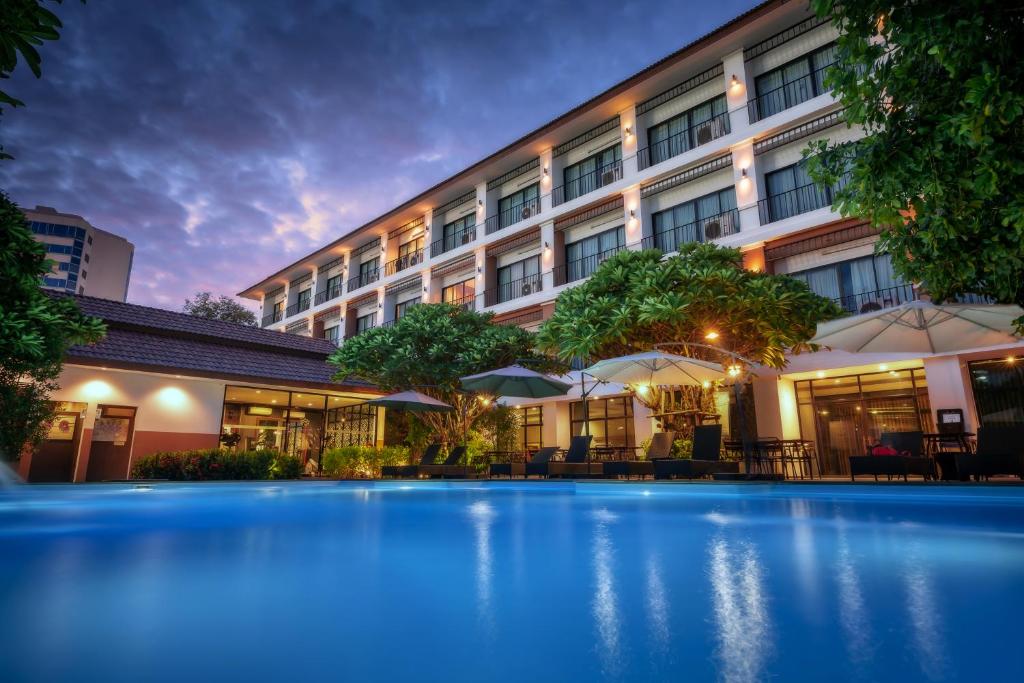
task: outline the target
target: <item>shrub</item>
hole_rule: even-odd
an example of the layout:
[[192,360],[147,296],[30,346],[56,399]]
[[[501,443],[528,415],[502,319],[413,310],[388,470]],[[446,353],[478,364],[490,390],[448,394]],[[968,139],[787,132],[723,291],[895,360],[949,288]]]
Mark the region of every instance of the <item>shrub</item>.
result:
[[379,449],[367,446],[346,446],[326,450],[322,457],[323,475],[327,477],[348,479],[367,478],[380,478],[382,466],[409,464],[409,448],[402,446],[388,446]]
[[250,480],[298,478],[302,472],[299,459],[269,450],[247,451],[231,451],[216,449],[201,449],[187,451],[159,452],[143,457],[133,464],[131,476],[136,479],[162,479],[176,481],[230,480]]

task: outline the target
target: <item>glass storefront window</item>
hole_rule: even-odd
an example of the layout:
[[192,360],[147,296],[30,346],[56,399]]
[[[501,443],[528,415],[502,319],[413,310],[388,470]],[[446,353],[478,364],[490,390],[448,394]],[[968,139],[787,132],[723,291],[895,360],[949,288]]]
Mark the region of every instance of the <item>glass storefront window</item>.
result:
[[542,435],[543,423],[543,411],[541,406],[528,406],[520,409],[520,435],[519,442],[524,452],[529,452],[541,448],[543,445]]
[[1024,359],[1011,357],[1013,360],[1004,358],[969,362],[968,366],[977,414],[981,426],[1000,426],[1020,424],[1024,423]]
[[[593,437],[592,445],[596,447],[610,446],[617,447],[631,447],[635,446],[632,397],[626,396],[601,399],[595,399],[587,401],[587,411],[589,432]],[[570,407],[572,436],[585,434],[584,406],[582,402],[573,402]]]

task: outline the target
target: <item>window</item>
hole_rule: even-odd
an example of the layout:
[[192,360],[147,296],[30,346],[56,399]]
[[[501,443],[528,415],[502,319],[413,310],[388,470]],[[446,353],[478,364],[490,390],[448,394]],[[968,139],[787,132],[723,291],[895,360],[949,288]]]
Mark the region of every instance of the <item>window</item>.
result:
[[359,268],[358,279],[356,287],[361,287],[376,281],[379,269],[379,256],[359,264]]
[[520,417],[519,440],[521,447],[524,452],[530,452],[541,448],[543,445],[542,433],[543,429],[543,411],[541,406],[528,406],[520,409]]
[[448,251],[474,240],[476,229],[476,220],[475,213],[471,213],[452,222],[445,224],[442,229],[442,251]]
[[87,271],[84,270],[84,268],[81,272],[81,276],[83,280],[86,279],[87,279]]
[[981,426],[1005,426],[1024,423],[1024,361],[1018,358],[1011,361],[1003,358],[989,360],[973,361],[968,363],[976,410]]
[[476,279],[472,277],[463,281],[447,286],[442,289],[442,302],[468,307],[472,307],[475,297],[475,293]]
[[[375,444],[377,435],[377,408],[362,402],[358,404],[327,410],[327,424],[324,448],[333,448],[356,445],[371,446]],[[328,406],[336,399],[333,396]]]
[[87,237],[87,243],[90,245],[94,244],[93,243],[93,239],[91,235]]
[[500,303],[531,294],[541,290],[540,260],[539,254],[497,269],[497,275],[498,287],[497,302]]
[[72,245],[65,245],[47,244],[47,252],[55,254],[72,254]]
[[284,312],[285,308],[285,302],[283,298],[282,300],[276,301],[273,305],[272,313],[273,317],[273,322],[278,322],[283,319]]
[[[596,447],[606,446],[621,447],[630,447],[635,446],[632,398],[627,396],[591,400],[587,401],[586,412],[589,425],[589,432],[593,437],[592,445]],[[572,436],[585,434],[584,402],[575,402],[570,405],[571,427]]]
[[395,312],[394,319],[398,320],[405,316],[409,308],[418,304],[422,301],[420,297],[415,297],[415,298],[404,301],[395,305]]
[[619,251],[625,246],[625,231],[624,226],[619,226],[569,244],[565,245],[566,263],[566,283],[588,277],[596,270],[599,265]]
[[298,311],[303,311],[309,308],[312,291],[311,287],[306,289],[298,293],[296,302]]
[[805,160],[795,164],[767,174],[765,178],[765,186],[768,197],[763,202],[767,210],[767,216],[762,210],[761,223],[770,223],[803,213],[832,205],[833,188],[823,188],[815,184],[807,173]]
[[652,215],[654,237],[657,248],[665,252],[677,251],[680,245],[689,242],[702,242],[737,232],[739,228],[739,220],[736,210],[735,187],[729,187],[656,213]]
[[826,92],[824,81],[825,71],[837,60],[836,45],[830,44],[756,77],[755,82],[756,96],[753,114],[757,121],[813,98]]
[[68,262],[62,262],[58,264],[58,270],[64,272],[68,272],[71,264]]
[[563,170],[564,186],[564,201],[568,201],[621,179],[621,143],[605,149],[582,161],[567,167]]
[[502,228],[528,218],[538,213],[540,209],[539,194],[539,183],[535,183],[499,200],[499,227]]
[[648,129],[648,138],[650,165],[656,164],[729,133],[729,122],[726,96],[723,94],[688,110]]
[[339,345],[340,339],[340,324],[330,327],[324,329],[324,338],[326,339],[335,345]]
[[790,273],[791,277],[804,281],[816,294],[834,300],[851,313],[862,313],[900,304],[916,298],[912,285],[903,281],[895,274],[888,254],[853,259],[816,268]]
[[399,271],[416,264],[420,261],[423,251],[425,237],[421,235],[422,236],[399,245],[397,262],[395,265],[395,272]]
[[376,312],[357,317],[356,322],[356,334],[359,334],[367,330],[374,328],[376,323]]
[[341,279],[342,279],[340,273],[327,278],[325,288],[327,299],[335,298],[341,294],[341,286],[342,288]]
[[84,257],[84,261],[87,263],[91,262],[90,261],[90,256],[89,254],[85,254]]

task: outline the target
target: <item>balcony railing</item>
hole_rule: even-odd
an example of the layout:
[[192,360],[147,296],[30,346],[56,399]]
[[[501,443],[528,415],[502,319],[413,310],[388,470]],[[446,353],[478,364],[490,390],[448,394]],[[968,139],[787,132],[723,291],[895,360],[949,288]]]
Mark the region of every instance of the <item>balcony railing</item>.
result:
[[806,185],[759,200],[758,205],[760,224],[764,225],[821,208],[831,206],[834,199],[835,191],[842,188],[848,180],[847,176],[843,178],[833,187],[822,187],[813,183]]
[[491,306],[527,296],[542,290],[542,275],[539,273],[501,284],[494,288],[487,290],[483,293],[485,306]]
[[380,268],[375,269],[375,270],[359,274],[351,278],[347,281],[346,290],[348,292],[352,292],[360,288],[376,282],[380,279]]
[[637,155],[639,169],[642,170],[728,134],[730,130],[730,121],[728,111],[710,119],[690,126],[682,131],[649,146],[638,150]]
[[310,299],[308,299],[298,301],[295,303],[287,307],[285,317],[290,317],[304,311],[308,310],[310,307]]
[[343,287],[340,282],[322,291],[318,292],[315,296],[315,305],[319,305],[338,297],[343,293]]
[[458,299],[449,300],[444,302],[462,308],[465,310],[475,310],[476,306],[476,294],[468,295]]
[[351,334],[346,336],[346,339],[351,339],[358,336],[363,333],[364,333],[379,326],[375,323],[362,329],[358,329],[354,330]]
[[618,160],[598,168],[554,189],[552,193],[552,205],[556,206],[589,193],[604,186],[614,183],[622,178],[622,160]]
[[826,92],[824,85],[825,71],[834,65],[833,62],[793,81],[761,94],[748,101],[748,115],[751,122],[758,121],[802,103]]
[[279,322],[284,318],[284,312],[281,310],[275,310],[262,318],[262,328]]
[[476,238],[477,227],[475,224],[453,232],[432,243],[430,248],[431,256],[435,257],[441,254],[452,250],[460,246],[473,242]]
[[740,232],[740,221],[738,209],[732,209],[721,213],[705,217],[693,222],[644,238],[642,245],[643,249],[656,248],[665,253],[677,251],[682,244],[693,242],[706,242]]
[[919,298],[917,290],[909,283],[874,291],[848,295],[834,299],[837,304],[851,314],[865,313],[899,305]]
[[502,211],[487,218],[486,223],[486,234],[491,234],[516,223],[523,220],[527,220],[538,215],[541,210],[541,205],[540,198],[537,197],[509,207]]
[[554,285],[558,286],[588,277],[605,261],[626,248],[625,246],[620,246],[586,257],[568,262],[562,265],[556,266],[553,270]]
[[424,251],[422,248],[412,252],[408,253],[384,264],[384,272],[385,276],[389,276],[423,262],[424,260]]

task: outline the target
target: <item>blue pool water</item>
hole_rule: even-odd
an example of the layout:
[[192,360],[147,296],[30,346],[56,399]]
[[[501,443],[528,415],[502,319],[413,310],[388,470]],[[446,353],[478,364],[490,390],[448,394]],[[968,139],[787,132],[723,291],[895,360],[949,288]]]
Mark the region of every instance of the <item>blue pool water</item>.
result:
[[413,484],[286,483],[129,486],[25,487],[0,493],[0,681],[453,681],[1023,681],[1024,489],[755,485],[531,484]]

